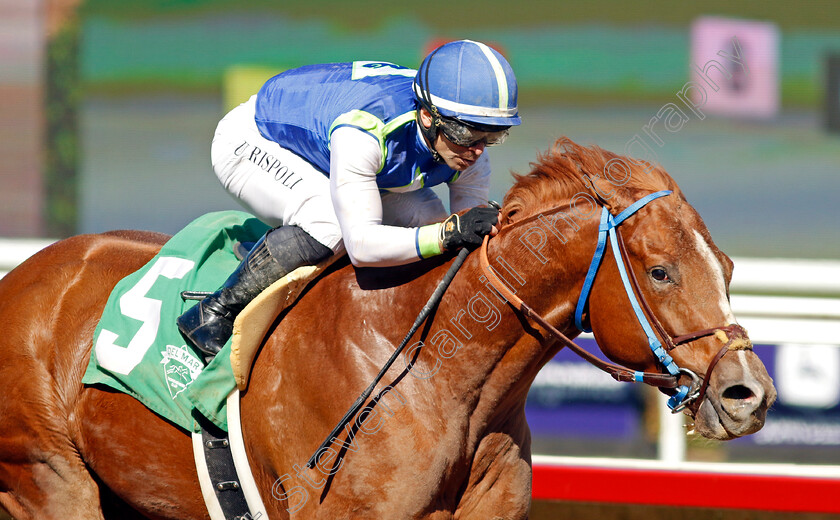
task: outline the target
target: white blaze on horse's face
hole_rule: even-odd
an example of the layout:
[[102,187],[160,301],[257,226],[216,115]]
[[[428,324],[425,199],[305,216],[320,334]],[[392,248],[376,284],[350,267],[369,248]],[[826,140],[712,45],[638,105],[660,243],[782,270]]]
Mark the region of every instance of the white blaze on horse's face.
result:
[[[719,363],[713,374],[705,374],[705,377],[711,377],[710,385],[705,398],[695,415],[695,429],[705,437],[724,440],[755,432],[763,425],[766,411],[775,399],[775,390],[765,368],[756,355],[750,350],[729,351]],[[721,314],[721,323],[710,323],[709,326],[720,326],[737,323],[727,296],[726,271],[711,246],[699,231],[693,230],[697,251],[707,264],[711,275],[709,286],[710,292],[717,297],[717,306]]]
[[[713,286],[717,292],[718,296],[718,306],[724,317],[724,325],[737,323],[736,319],[732,310],[731,305],[727,296],[728,292],[725,281],[724,268],[704,237],[696,230],[693,231],[697,244],[697,248],[701,255],[709,263],[712,274]],[[747,365],[746,354],[743,350],[736,353],[742,368],[745,374],[749,374],[749,368]]]
[[718,305],[724,317],[725,322],[719,325],[728,325],[736,322],[728,299],[723,267],[705,239],[697,230],[692,230],[697,243],[697,249],[702,257],[706,260],[710,267],[713,281],[713,285],[718,295]]

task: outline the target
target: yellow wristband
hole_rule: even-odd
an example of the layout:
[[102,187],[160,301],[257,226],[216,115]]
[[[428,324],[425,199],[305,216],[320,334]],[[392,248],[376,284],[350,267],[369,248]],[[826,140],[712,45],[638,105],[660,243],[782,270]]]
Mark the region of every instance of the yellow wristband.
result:
[[416,235],[416,246],[419,258],[428,258],[442,253],[441,243],[439,239],[441,224],[437,223],[418,228]]

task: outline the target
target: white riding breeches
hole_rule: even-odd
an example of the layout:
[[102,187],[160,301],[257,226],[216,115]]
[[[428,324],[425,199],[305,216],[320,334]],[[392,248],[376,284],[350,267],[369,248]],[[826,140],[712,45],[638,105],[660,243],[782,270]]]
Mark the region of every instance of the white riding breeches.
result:
[[[331,198],[329,178],[306,160],[261,135],[254,120],[256,95],[247,102],[232,110],[219,123],[212,142],[211,155],[213,169],[225,189],[249,211],[269,225],[297,225],[321,243],[336,252],[343,251],[341,231]],[[390,192],[382,194],[382,223],[391,226],[414,227],[441,221],[447,216],[443,203],[430,188],[401,193]]]

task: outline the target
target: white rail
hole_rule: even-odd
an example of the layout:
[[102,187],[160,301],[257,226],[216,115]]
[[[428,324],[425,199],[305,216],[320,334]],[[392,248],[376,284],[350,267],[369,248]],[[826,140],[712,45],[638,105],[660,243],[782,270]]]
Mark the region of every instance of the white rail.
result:
[[46,239],[18,239],[0,238],[0,277],[37,252],[52,243],[54,240]]
[[840,296],[840,262],[833,260],[775,259],[740,258],[732,258],[736,265],[731,286],[732,293],[758,292],[768,294],[798,294],[807,293],[811,294]]

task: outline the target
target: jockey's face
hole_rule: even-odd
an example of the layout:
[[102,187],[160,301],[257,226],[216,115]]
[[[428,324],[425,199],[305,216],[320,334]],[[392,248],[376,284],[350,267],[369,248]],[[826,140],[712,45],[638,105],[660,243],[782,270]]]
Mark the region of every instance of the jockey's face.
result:
[[[486,144],[484,141],[480,141],[474,145],[468,147],[457,145],[446,138],[443,132],[439,131],[434,142],[434,148],[449,167],[457,171],[463,171],[475,162],[481,155],[484,151]],[[420,115],[421,123],[427,128],[432,125],[432,116],[426,109],[420,108]]]

